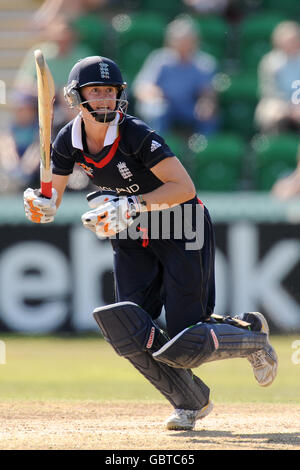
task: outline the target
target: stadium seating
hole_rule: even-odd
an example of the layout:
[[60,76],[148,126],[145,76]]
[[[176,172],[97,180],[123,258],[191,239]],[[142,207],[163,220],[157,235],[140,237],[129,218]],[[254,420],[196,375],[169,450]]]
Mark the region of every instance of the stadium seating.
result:
[[0,3],[0,82],[1,90],[6,90],[6,102],[5,107],[2,103],[2,94],[0,105],[0,129],[7,127],[7,123],[10,122],[12,114],[12,107],[11,96],[15,78],[18,70],[28,49],[41,40],[41,35],[38,31],[34,30],[30,27],[33,16],[37,6],[37,2],[33,0],[2,0]]
[[187,145],[184,138],[183,138],[174,133],[169,132],[168,134],[164,135],[164,139],[170,148],[179,159],[182,159],[187,150]]
[[240,133],[243,137],[247,138],[254,134],[254,112],[258,101],[257,84],[257,74],[248,72],[250,73],[240,73],[228,77],[228,86],[224,89],[220,91],[219,96],[221,108],[222,120],[222,128],[225,130]]
[[149,53],[154,49],[162,46],[164,37],[164,33],[167,22],[161,15],[150,13],[135,13],[127,17],[120,28],[116,27],[116,22],[112,21],[113,26],[115,27],[117,55],[116,59],[121,68],[126,80],[130,83],[134,78],[140,69]]
[[[107,7],[107,16],[97,15],[93,18],[87,15],[73,20],[82,43],[91,41],[90,45],[97,54],[101,44],[101,52],[117,61],[128,84],[129,96],[132,81],[140,70],[146,57],[155,49],[162,47],[167,24],[179,14],[190,13],[201,35],[201,48],[218,59],[220,72],[226,79],[218,90],[222,120],[221,134],[202,140],[200,146],[189,147],[186,136],[181,136],[176,132],[165,136],[165,140],[191,173],[198,188],[207,190],[226,191],[238,189],[240,184],[246,148],[255,133],[254,112],[258,101],[257,80],[257,66],[262,56],[271,49],[271,35],[276,25],[281,21],[300,18],[300,0],[254,0],[256,5],[251,14],[246,14],[241,22],[233,25],[219,15],[198,15],[189,11],[182,0],[130,0],[131,8],[119,10]],[[25,52],[36,40],[36,33],[29,31],[26,25],[37,7],[36,0],[15,0],[11,2],[4,0],[1,4],[0,62],[2,73],[2,79],[10,90],[17,69]],[[262,139],[265,144],[254,148],[253,186],[257,189],[269,190],[276,179],[295,168],[298,139],[290,135]],[[7,120],[9,105],[1,109],[3,123]],[[108,25],[108,17],[112,20],[112,30]],[[132,109],[134,108],[134,98],[130,97]],[[237,65],[235,72],[229,67]]]
[[296,0],[261,0],[261,6],[269,11],[275,11],[283,13],[287,15],[292,19],[299,18],[300,12],[300,2]]
[[144,12],[150,12],[162,15],[167,19],[171,20],[180,13],[184,11],[184,5],[182,0],[140,0],[140,10]]
[[254,163],[255,173],[254,177],[255,183],[255,189],[269,191],[277,179],[286,176],[294,170],[296,166],[296,159],[300,140],[298,136],[294,134],[282,134],[274,136],[262,136],[255,141],[254,150]]
[[211,54],[220,60],[224,59],[226,55],[229,36],[229,26],[225,20],[218,16],[194,16],[193,19],[201,37],[201,48],[205,51]]
[[238,135],[230,134],[219,134],[208,138],[206,142],[203,141],[200,149],[195,154],[195,171],[194,180],[197,190],[214,191],[233,191],[239,189],[240,182],[243,164],[243,159],[245,151],[245,145],[243,140]]
[[240,38],[239,59],[242,67],[246,70],[253,69],[251,70],[256,70],[258,64],[262,57],[268,52],[269,52],[272,46],[271,41],[271,35],[276,25],[288,18],[283,13],[266,11],[251,15],[245,18],[241,23],[239,29]]
[[108,30],[107,23],[102,19],[95,15],[91,14],[83,14],[75,17],[71,23],[72,26],[76,32],[80,43],[88,47],[95,55],[99,55],[101,50],[101,55],[110,56],[111,52],[112,52],[109,46],[109,41],[107,41],[108,35]]
[[194,153],[189,149],[188,144],[188,137],[184,133],[180,134],[180,132],[172,131],[163,136],[166,142],[169,146],[176,156],[181,162],[192,178],[194,178],[194,164],[195,160]]

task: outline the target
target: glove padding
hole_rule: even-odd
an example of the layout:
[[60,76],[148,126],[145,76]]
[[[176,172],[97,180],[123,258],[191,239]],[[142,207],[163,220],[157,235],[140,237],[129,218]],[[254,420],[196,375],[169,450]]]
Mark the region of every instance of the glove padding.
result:
[[111,237],[128,228],[133,222],[133,217],[144,210],[138,200],[135,196],[119,196],[113,192],[102,192],[98,191],[88,195],[87,198],[89,205],[94,209],[83,214],[81,218],[84,226],[94,232],[98,238],[104,238]]
[[37,223],[49,223],[53,221],[57,209],[56,207],[57,193],[55,189],[56,188],[52,188],[52,195],[51,200],[41,195],[40,189],[29,188],[25,190],[23,197],[24,201],[25,216],[32,222]]

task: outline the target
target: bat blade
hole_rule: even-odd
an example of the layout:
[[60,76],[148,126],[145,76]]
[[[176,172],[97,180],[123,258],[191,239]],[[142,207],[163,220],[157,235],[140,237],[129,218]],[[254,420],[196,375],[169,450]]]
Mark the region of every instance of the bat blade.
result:
[[39,130],[40,138],[40,158],[41,162],[40,167],[41,192],[43,196],[51,198],[52,194],[52,182],[51,159],[51,134],[53,118],[53,107],[55,96],[55,87],[52,75],[41,50],[38,49],[34,51],[37,78],[38,100]]

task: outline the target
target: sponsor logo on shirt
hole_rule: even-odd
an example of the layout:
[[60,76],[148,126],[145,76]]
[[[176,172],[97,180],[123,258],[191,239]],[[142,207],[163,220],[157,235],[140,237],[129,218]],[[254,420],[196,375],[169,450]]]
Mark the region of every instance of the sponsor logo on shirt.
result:
[[94,177],[93,173],[93,169],[82,163],[78,162],[77,163],[84,171],[88,176],[92,178]]

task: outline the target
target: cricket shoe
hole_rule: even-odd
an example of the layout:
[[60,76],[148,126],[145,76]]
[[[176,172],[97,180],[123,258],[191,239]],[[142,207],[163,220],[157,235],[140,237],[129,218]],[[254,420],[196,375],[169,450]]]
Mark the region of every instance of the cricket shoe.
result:
[[267,335],[267,343],[265,348],[250,354],[247,358],[253,368],[254,375],[259,385],[265,387],[271,385],[277,375],[278,359],[276,352],[269,342],[269,327],[264,315],[258,312],[250,312],[235,317],[250,323],[251,325],[251,331],[257,331]]
[[199,410],[195,410],[175,409],[173,414],[168,418],[166,422],[166,426],[168,430],[193,430],[198,419],[202,419],[208,415],[212,411],[213,407],[213,403],[209,400],[208,404],[203,407]]

